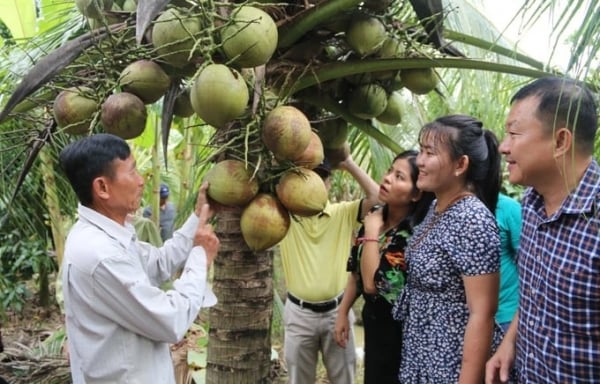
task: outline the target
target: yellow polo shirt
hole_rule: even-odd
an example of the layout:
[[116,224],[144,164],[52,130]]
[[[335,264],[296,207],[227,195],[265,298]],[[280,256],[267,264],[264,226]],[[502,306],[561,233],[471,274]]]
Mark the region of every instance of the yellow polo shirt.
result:
[[327,203],[323,213],[308,217],[298,217],[298,222],[292,218],[290,227],[285,237],[280,243],[280,249],[284,274],[287,290],[293,295],[303,300],[316,302],[329,300],[336,297],[346,286],[348,275],[346,271],[346,265],[350,252],[353,235],[360,225],[358,218],[361,200],[336,203]]

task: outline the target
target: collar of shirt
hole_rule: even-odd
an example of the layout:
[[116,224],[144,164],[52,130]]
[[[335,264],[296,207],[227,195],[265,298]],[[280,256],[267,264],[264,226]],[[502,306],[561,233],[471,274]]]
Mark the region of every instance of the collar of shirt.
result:
[[324,215],[331,216],[331,204],[328,200],[324,209],[319,213],[318,212],[318,217],[320,217]]
[[136,235],[134,226],[128,222],[123,226],[111,219],[101,214],[94,210],[80,204],[79,203],[78,208],[79,219],[97,227],[106,233],[111,237],[117,240],[121,245],[127,249],[130,247],[131,243],[135,241]]
[[[576,189],[568,195],[559,208],[548,220],[553,220],[564,214],[583,214],[588,213],[597,214],[598,208],[598,197],[600,193],[600,165],[593,159],[585,171],[583,176]],[[530,188],[527,193],[535,210],[541,217],[545,217],[544,202],[543,198],[535,189]]]

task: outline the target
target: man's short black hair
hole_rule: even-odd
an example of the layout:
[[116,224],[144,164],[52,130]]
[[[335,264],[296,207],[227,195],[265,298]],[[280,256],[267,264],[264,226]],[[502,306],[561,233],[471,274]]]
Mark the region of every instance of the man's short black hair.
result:
[[62,150],[59,159],[60,164],[66,175],[73,189],[82,205],[86,206],[90,206],[92,202],[92,182],[96,177],[101,176],[114,177],[113,161],[116,159],[125,160],[130,156],[131,152],[130,148],[126,141],[119,137],[111,134],[95,134],[76,141],[70,144]]

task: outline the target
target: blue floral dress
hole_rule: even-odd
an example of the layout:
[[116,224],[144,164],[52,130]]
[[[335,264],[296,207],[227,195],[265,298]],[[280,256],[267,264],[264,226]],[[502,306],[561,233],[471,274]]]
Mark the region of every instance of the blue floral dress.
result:
[[[403,322],[403,342],[399,381],[404,384],[419,383],[456,383],[460,373],[463,349],[464,334],[469,315],[462,276],[473,276],[499,272],[500,241],[495,218],[480,200],[473,196],[467,196],[441,213],[435,213],[433,203],[424,221],[416,228],[408,244],[405,256],[408,270],[407,283],[393,309],[394,318]],[[498,342],[501,330],[496,326],[494,341]]]

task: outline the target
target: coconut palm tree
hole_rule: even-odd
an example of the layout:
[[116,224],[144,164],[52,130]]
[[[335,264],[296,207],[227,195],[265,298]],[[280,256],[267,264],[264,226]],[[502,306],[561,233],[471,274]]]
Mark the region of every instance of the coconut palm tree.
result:
[[[279,27],[277,48],[267,65],[242,71],[253,91],[252,106],[242,117],[216,130],[197,128],[204,123],[195,117],[184,123],[186,149],[195,161],[190,171],[196,176],[185,183],[188,192],[179,196],[183,201],[194,193],[203,176],[203,166],[218,160],[232,158],[244,160],[258,177],[264,177],[263,189],[269,191],[276,176],[268,173],[275,170],[260,139],[260,125],[266,113],[276,104],[293,104],[301,108],[312,121],[340,116],[350,124],[353,155],[378,178],[394,152],[415,144],[413,137],[423,123],[440,114],[459,111],[481,116],[486,124],[500,132],[508,98],[519,85],[530,78],[551,74],[566,74],[587,81],[594,90],[598,90],[600,75],[593,70],[598,64],[599,1],[591,0],[561,4],[557,1],[528,1],[515,16],[514,23],[532,23],[550,13],[555,13],[555,41],[565,39],[562,33],[582,12],[581,27],[569,37],[573,47],[571,59],[562,73],[548,65],[530,58],[504,39],[469,1],[407,1],[308,0],[283,3],[260,2]],[[164,9],[177,4],[185,14],[201,15],[204,30],[218,33],[195,35],[197,55],[193,64],[180,68],[168,68],[174,84],[156,107],[160,109],[160,134],[154,136],[156,144],[160,140],[166,160],[175,100],[180,91],[179,84],[190,84],[195,75],[210,61],[236,65],[223,54],[218,32],[226,26],[231,4],[213,2],[137,0],[137,13],[117,10],[105,12],[91,23],[98,28],[91,31],[88,21],[69,2],[58,8],[49,0],[42,0],[39,9],[41,13],[52,11],[59,23],[44,26],[38,36],[25,43],[9,46],[0,68],[11,68],[2,74],[0,88],[6,96],[1,99],[0,132],[15,132],[14,119],[30,123],[26,128],[30,138],[20,144],[19,177],[4,190],[20,191],[28,173],[34,174],[37,155],[42,146],[50,144],[57,150],[72,138],[56,127],[51,111],[51,104],[57,92],[72,84],[91,86],[99,102],[121,85],[117,82],[124,65],[137,58],[161,60],[148,35],[156,16]],[[241,208],[220,212],[216,226],[223,246],[214,268],[214,289],[221,302],[210,311],[210,333],[207,382],[268,382],[271,316],[273,303],[271,250],[253,251],[246,245],[239,227]],[[389,125],[351,108],[362,104],[346,99],[354,90],[373,82],[374,75],[387,93],[401,83],[413,90],[397,88],[402,121]],[[383,22],[383,36],[397,38],[404,51],[380,57],[370,52],[378,49],[363,44],[367,35],[359,31],[360,41],[348,41],[350,26],[359,11]],[[412,84],[410,73],[430,73],[435,68],[437,81],[428,89]],[[89,134],[100,130],[96,116],[90,125]],[[71,199],[57,211],[73,211]],[[375,35],[373,45],[382,45]],[[125,6],[125,2],[115,0],[116,5]]]

